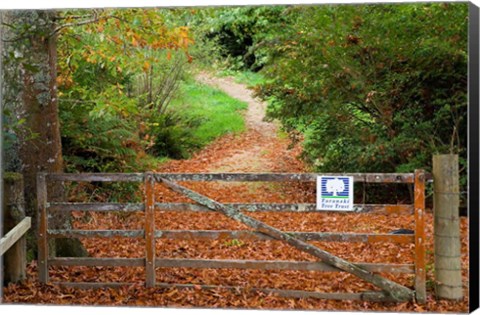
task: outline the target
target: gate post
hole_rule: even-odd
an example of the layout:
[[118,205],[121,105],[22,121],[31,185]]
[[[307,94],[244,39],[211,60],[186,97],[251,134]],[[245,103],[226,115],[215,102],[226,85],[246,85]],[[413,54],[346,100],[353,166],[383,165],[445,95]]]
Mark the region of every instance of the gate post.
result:
[[415,295],[417,302],[422,304],[426,302],[426,285],[425,238],[425,174],[424,170],[415,170],[414,190],[415,232]]
[[48,272],[48,255],[47,224],[48,220],[47,211],[47,192],[46,177],[46,173],[37,173],[37,203],[39,219],[38,230],[38,265],[39,279],[41,283],[47,283],[49,279]]
[[459,182],[458,155],[439,155],[433,156],[434,198],[434,241],[435,263],[435,288],[437,297],[441,298],[458,300],[463,298],[462,285],[461,262],[461,249],[459,215]]
[[155,287],[156,280],[155,277],[155,210],[154,206],[155,198],[154,190],[155,180],[154,176],[152,172],[146,172],[144,181],[145,201],[145,231],[146,261],[145,259],[146,267],[146,287],[149,288]]

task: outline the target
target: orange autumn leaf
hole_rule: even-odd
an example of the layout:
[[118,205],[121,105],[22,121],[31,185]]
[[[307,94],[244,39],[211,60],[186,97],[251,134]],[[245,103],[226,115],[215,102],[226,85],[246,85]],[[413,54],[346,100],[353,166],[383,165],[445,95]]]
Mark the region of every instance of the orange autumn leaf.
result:
[[139,44],[136,38],[134,37],[136,36],[132,36],[131,42],[134,47],[138,47],[139,45]]
[[149,71],[151,65],[150,64],[148,61],[145,61],[142,67],[142,68],[145,72]]

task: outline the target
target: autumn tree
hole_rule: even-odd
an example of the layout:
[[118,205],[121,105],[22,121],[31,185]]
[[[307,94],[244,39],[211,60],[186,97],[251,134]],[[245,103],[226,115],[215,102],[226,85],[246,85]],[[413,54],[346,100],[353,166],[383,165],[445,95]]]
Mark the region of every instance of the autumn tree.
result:
[[[58,19],[72,26],[59,29],[59,76],[57,80],[60,94],[59,102],[61,118],[63,122],[62,132],[67,170],[116,172],[142,169],[141,161],[137,161],[138,151],[147,150],[153,140],[153,126],[161,125],[169,103],[177,88],[186,64],[191,60],[188,49],[192,42],[188,28],[171,24],[167,16],[169,11],[152,9],[130,9],[128,10],[105,10],[97,11],[85,10],[65,11]],[[81,19],[88,15],[96,23],[83,23]]]
[[[5,69],[3,81],[5,113],[8,121],[6,133],[9,164],[9,170],[22,173],[25,180],[25,196],[28,215],[32,217],[36,228],[36,177],[38,172],[62,172],[64,168],[63,161],[59,119],[59,100],[58,85],[70,93],[93,98],[80,101],[96,101],[91,111],[101,117],[103,113],[126,117],[138,111],[133,101],[125,97],[125,85],[120,81],[110,85],[108,89],[91,89],[82,94],[81,88],[74,82],[76,71],[81,63],[91,65],[96,71],[94,76],[109,71],[111,75],[127,78],[135,71],[151,71],[154,63],[161,57],[157,51],[186,49],[191,42],[186,28],[169,29],[165,24],[160,14],[154,10],[131,9],[127,10],[87,10],[58,12],[54,11],[6,11],[3,16]],[[85,254],[77,239],[57,240],[57,255],[76,256]],[[57,214],[48,222],[52,228],[69,228],[70,219],[64,215]],[[49,201],[62,200],[65,196],[61,185],[49,186]],[[65,44],[57,55],[57,45],[59,38],[63,39],[61,43]],[[30,248],[35,251],[36,247],[35,237],[31,237]]]

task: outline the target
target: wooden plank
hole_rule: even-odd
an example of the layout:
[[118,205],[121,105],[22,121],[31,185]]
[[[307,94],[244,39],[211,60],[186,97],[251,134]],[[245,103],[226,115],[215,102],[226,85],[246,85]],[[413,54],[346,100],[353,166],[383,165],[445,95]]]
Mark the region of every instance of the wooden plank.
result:
[[[166,289],[171,289],[173,288],[181,290],[187,289],[196,290],[226,290],[236,292],[248,291],[253,292],[260,292],[266,294],[272,294],[279,297],[290,298],[314,298],[321,299],[344,300],[359,300],[366,301],[389,302],[393,302],[392,299],[383,292],[367,291],[361,293],[325,292],[320,292],[296,290],[289,290],[265,288],[251,288],[236,286],[201,285],[193,284],[181,284],[157,283],[155,287]],[[114,282],[110,283],[96,282],[53,282],[52,284],[67,288],[88,289],[119,288],[135,285],[135,283],[123,282]]]
[[138,211],[144,211],[144,204],[140,203],[79,203],[57,202],[52,202],[47,204],[48,210],[51,211],[94,211],[98,212],[105,211],[133,212]]
[[114,237],[143,238],[145,234],[143,230],[48,230],[47,233],[49,237],[58,238],[88,238],[103,237],[107,238]]
[[195,173],[156,173],[155,177],[158,182],[163,178],[170,181],[220,181],[235,182],[240,181],[259,182],[282,182],[289,181],[312,182],[316,181],[317,176],[353,176],[355,182],[380,183],[413,183],[414,175],[410,173],[324,173],[320,174],[314,173],[205,173],[201,174]]
[[183,284],[157,283],[155,287],[169,289],[176,288],[174,289],[213,290],[225,290],[232,291],[236,293],[239,293],[243,291],[256,292],[260,292],[268,295],[270,294],[285,298],[314,298],[319,299],[342,300],[359,300],[366,301],[389,302],[393,302],[392,298],[380,291],[368,291],[360,293],[327,292],[320,292],[297,290],[274,289],[270,288],[255,288],[235,286],[202,285],[196,284]]
[[[339,269],[327,264],[320,262],[292,261],[279,261],[257,260],[229,260],[207,259],[156,259],[157,266],[180,268],[194,268],[235,269],[246,269],[269,270],[287,270],[310,271],[333,272],[339,272]],[[371,272],[400,273],[406,273],[410,274],[414,273],[414,264],[384,264],[362,263],[356,263],[354,264]]]
[[416,170],[415,173],[414,196],[415,218],[415,297],[418,303],[426,303],[426,262],[425,243],[426,239],[425,230],[425,175],[423,170]]
[[47,192],[46,177],[46,173],[38,173],[37,178],[37,203],[39,219],[38,246],[38,263],[39,281],[42,283],[47,283],[49,279],[48,272],[48,266],[47,262],[48,256],[48,244],[47,233],[48,227],[47,204]]
[[[404,243],[414,243],[414,235],[405,235],[356,233],[335,233],[313,232],[305,232],[288,231],[284,232],[304,241],[353,242],[361,242],[374,243],[381,242]],[[208,240],[231,239],[238,239],[255,241],[258,240],[273,240],[275,239],[265,234],[253,231],[239,230],[234,231],[228,230],[158,230],[155,232],[156,238],[161,238],[181,240],[208,239]]]
[[135,283],[123,282],[113,282],[109,283],[99,282],[52,282],[53,285],[56,285],[67,288],[73,288],[86,290],[91,289],[117,288],[127,287],[133,285],[137,284]]
[[145,252],[146,258],[145,262],[146,266],[146,287],[151,288],[155,286],[156,279],[155,278],[155,210],[154,206],[155,200],[154,190],[155,180],[153,173],[149,172],[145,174],[144,188],[145,194],[145,230],[146,254]]
[[197,202],[214,210],[224,214],[228,217],[244,224],[260,232],[282,241],[300,250],[320,259],[324,262],[344,271],[352,274],[366,281],[375,285],[388,293],[395,301],[402,301],[411,300],[413,296],[413,292],[408,288],[376,274],[374,274],[330,253],[310,244],[296,238],[262,222],[246,215],[231,207],[226,206],[184,187],[164,179],[162,179],[163,183],[173,190],[180,193]]
[[144,179],[144,175],[141,173],[50,173],[48,175],[48,179],[54,181],[66,181],[89,182],[142,182]]
[[26,232],[30,229],[31,225],[31,219],[30,217],[26,217],[12,229],[3,237],[0,240],[0,256],[1,256],[16,243],[19,239],[23,237]]
[[[413,183],[414,178],[414,174],[408,173],[312,173],[205,173],[201,174],[197,173],[157,173],[153,174],[158,182],[162,178],[174,181],[249,181],[281,182],[290,181],[312,182],[316,181],[316,176],[353,176],[355,182],[379,183]],[[104,182],[140,182],[144,180],[144,174],[140,173],[52,173],[47,175],[49,180],[58,181],[80,181],[91,182],[95,181]]]
[[[316,204],[312,203],[298,204],[263,203],[225,203],[225,205],[230,206],[238,210],[250,212],[327,212],[331,212],[329,211],[320,211],[316,209]],[[401,204],[397,205],[381,204],[355,204],[353,212],[356,213],[376,213],[380,214],[407,213],[413,213],[414,209],[413,205]],[[211,210],[207,207],[198,204],[186,203],[155,203],[155,207],[160,210],[164,211],[181,212],[185,211],[200,212],[210,212]],[[339,211],[330,211],[333,212],[338,213]],[[352,213],[352,211],[348,211],[348,213]]]
[[50,266],[120,266],[141,267],[145,266],[145,259],[141,258],[106,258],[76,257],[55,257],[57,258],[47,260]]

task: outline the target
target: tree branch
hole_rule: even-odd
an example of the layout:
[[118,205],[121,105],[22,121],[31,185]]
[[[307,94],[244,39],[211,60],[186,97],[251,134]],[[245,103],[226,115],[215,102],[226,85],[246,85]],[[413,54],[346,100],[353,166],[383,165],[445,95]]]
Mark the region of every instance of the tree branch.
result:
[[60,20],[77,19],[83,19],[91,17],[92,15],[88,14],[90,15],[81,15],[73,16],[73,15],[62,17],[64,16],[58,16],[53,19],[55,21]]
[[54,29],[50,35],[50,37],[53,36],[59,32],[63,29],[70,27],[73,27],[96,23],[102,20],[115,19],[126,22],[125,21],[125,20],[115,15],[99,16],[98,15],[96,11],[94,11],[94,14],[92,18],[87,20],[71,23],[66,23]]
[[56,28],[51,32],[49,36],[51,37],[55,35],[63,29],[70,27],[80,26],[98,22],[101,20],[107,18],[105,17],[97,17],[95,18],[79,22],[73,23],[67,23],[60,26]]

